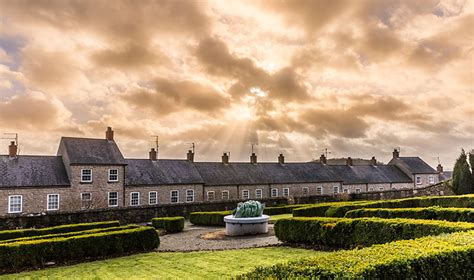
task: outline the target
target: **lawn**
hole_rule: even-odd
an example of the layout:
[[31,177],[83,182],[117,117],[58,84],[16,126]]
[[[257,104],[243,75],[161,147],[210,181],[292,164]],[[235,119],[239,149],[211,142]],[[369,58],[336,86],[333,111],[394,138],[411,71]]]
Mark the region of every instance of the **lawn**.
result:
[[274,215],[270,216],[270,223],[276,223],[274,222],[280,219],[286,218],[290,218],[294,216],[290,213],[291,214],[284,214]]
[[123,279],[209,279],[222,279],[248,272],[256,266],[265,265],[265,266],[305,257],[324,255],[328,253],[316,251],[285,247],[270,247],[264,248],[218,251],[212,251],[181,253],[173,253],[155,252],[99,261],[22,273],[0,276],[0,279]]

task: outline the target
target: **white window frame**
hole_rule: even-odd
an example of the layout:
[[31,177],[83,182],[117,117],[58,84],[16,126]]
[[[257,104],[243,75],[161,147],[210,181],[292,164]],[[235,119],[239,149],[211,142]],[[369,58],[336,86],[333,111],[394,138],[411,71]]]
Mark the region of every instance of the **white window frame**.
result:
[[422,183],[422,177],[419,175],[415,175],[415,181],[416,185],[421,185]]
[[[223,190],[221,194],[222,200],[229,200],[230,198],[230,194],[228,190]],[[227,194],[227,198],[224,197],[224,194]]]
[[[206,196],[207,201],[215,201],[215,191],[207,191]],[[212,199],[210,199],[210,195],[212,195]]]
[[278,197],[278,191],[279,193],[278,188],[272,188],[271,191],[271,197]]
[[248,189],[244,189],[246,190],[242,190],[242,199],[250,199],[250,193]]
[[434,184],[435,183],[435,179],[433,175],[429,175],[428,180],[429,184]]
[[[92,169],[81,169],[81,175],[80,180],[81,178],[80,182],[83,183],[91,183],[93,180],[93,174]],[[90,180],[84,180],[83,177],[84,177],[84,171],[90,171]],[[87,175],[85,175],[85,176],[89,176]]]
[[339,186],[333,186],[333,194],[339,194]]
[[283,196],[289,196],[290,194],[290,189],[288,188],[283,188]]
[[384,187],[379,187],[379,191],[384,191]]
[[[118,200],[119,202],[119,197],[118,192],[108,192],[107,196],[108,200],[108,207],[118,207],[119,203]],[[111,200],[115,200],[116,202],[116,204],[110,204]],[[111,194],[116,194],[116,198],[111,198]]]
[[262,198],[263,196],[263,190],[261,189],[256,189],[255,192],[255,198]]
[[309,195],[309,187],[302,187],[302,191],[303,195]]
[[317,187],[317,194],[319,195],[323,195],[324,191],[324,189],[321,185],[320,187]]
[[[179,203],[179,190],[171,190],[170,193],[170,203]],[[173,193],[176,193],[176,196],[173,196]],[[173,201],[173,198],[176,198],[176,201]]]
[[355,193],[361,193],[361,188],[356,188],[355,191]]
[[[140,206],[140,192],[131,192],[130,195],[130,206]],[[138,195],[136,201],[137,199],[137,204],[133,204],[132,202],[134,199],[133,200],[133,195],[134,195],[136,194]]]
[[[58,211],[60,207],[60,195],[58,194],[47,194],[47,211]],[[57,196],[57,207],[55,208],[50,208],[51,197],[54,197],[52,196]]]
[[[12,195],[8,196],[8,212],[9,214],[22,213],[23,207],[23,196],[21,195]],[[20,209],[15,211],[12,211],[11,208],[13,206],[11,202],[12,202],[11,200],[17,197],[19,197],[20,204],[19,202]]]
[[[187,203],[191,203],[194,202],[195,198],[195,193],[194,189],[187,189],[186,192],[186,201]],[[179,201],[179,191],[178,193],[178,203]],[[189,194],[190,193],[192,194]],[[192,199],[189,199],[190,198]]]
[[368,191],[371,192],[375,191],[374,190],[374,188],[373,187],[369,187]]
[[345,188],[343,189],[343,193],[349,194],[349,189]]
[[[92,194],[89,192],[83,192],[85,193],[81,193],[81,201],[91,201],[92,199]],[[89,195],[89,199],[84,199],[84,195]]]
[[[119,174],[118,169],[108,169],[108,182],[118,182],[119,180]],[[111,176],[116,176],[116,179],[114,180],[111,179]],[[116,174],[111,174],[111,171],[116,171]]]
[[[150,191],[148,194],[148,201],[149,205],[154,205],[158,204],[158,195],[157,191]],[[154,196],[154,198],[152,198],[152,193]],[[154,199],[154,202],[152,202],[152,199]]]

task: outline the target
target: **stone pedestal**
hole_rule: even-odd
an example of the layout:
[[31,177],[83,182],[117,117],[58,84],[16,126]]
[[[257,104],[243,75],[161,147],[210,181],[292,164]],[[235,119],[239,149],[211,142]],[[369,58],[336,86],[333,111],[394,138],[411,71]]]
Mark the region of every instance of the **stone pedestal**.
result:
[[224,216],[224,221],[226,224],[226,235],[231,236],[235,236],[246,235],[268,233],[268,227],[269,215],[262,215],[261,217],[243,218],[236,218],[232,215]]

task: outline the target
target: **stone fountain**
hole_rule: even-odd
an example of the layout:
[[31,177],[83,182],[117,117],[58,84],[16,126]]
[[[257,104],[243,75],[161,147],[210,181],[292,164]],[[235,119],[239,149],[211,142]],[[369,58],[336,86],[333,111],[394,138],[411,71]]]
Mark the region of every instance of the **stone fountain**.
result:
[[235,236],[268,233],[268,227],[269,215],[263,215],[263,210],[264,206],[259,202],[250,200],[242,203],[239,203],[237,207],[233,212],[233,214],[224,217],[224,221],[226,224],[226,235],[231,236]]

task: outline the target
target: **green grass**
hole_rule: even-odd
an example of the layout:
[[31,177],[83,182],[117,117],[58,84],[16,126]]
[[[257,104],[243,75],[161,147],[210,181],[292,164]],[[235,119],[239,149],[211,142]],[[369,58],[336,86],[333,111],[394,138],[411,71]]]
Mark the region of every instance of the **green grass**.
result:
[[274,215],[270,216],[270,223],[273,223],[278,220],[286,218],[290,218],[294,216],[291,214],[277,214],[279,215]]
[[227,278],[251,271],[257,266],[268,266],[301,258],[322,256],[329,253],[310,250],[285,247],[270,247],[264,248],[218,251],[212,251],[181,253],[173,253],[155,252],[74,265],[0,276],[0,279],[123,279],[217,279]]

